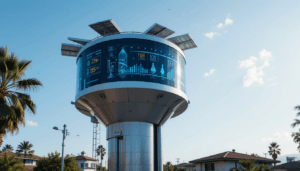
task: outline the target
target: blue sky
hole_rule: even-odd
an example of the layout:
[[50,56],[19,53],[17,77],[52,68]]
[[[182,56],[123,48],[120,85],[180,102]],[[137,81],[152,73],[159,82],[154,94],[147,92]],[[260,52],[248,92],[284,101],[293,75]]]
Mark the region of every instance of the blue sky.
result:
[[[40,79],[45,86],[33,93],[32,97],[38,106],[36,115],[27,114],[25,119],[37,124],[27,124],[25,128],[21,128],[19,134],[14,136],[8,135],[4,140],[4,144],[11,144],[16,149],[18,144],[22,141],[30,141],[33,145],[37,155],[42,156],[55,151],[61,152],[62,133],[52,130],[53,125],[62,128],[63,124],[67,124],[70,135],[66,140],[66,153],[78,154],[84,150],[90,157],[92,153],[92,125],[89,118],[77,111],[74,106],[69,103],[75,99],[76,69],[75,58],[61,56],[61,43],[70,43],[66,37],[75,37],[87,39],[95,38],[97,34],[88,25],[92,23],[109,19],[113,19],[123,31],[144,31],[154,23],[158,23],[175,31],[174,36],[189,33],[197,44],[198,48],[186,51],[186,76],[187,94],[191,103],[185,113],[167,122],[163,128],[164,162],[169,161],[175,163],[176,158],[180,158],[180,162],[187,161],[234,149],[238,152],[245,153],[256,153],[262,156],[268,150],[268,146],[271,141],[279,142],[283,155],[298,153],[296,144],[292,142],[290,135],[299,128],[290,128],[291,124],[296,117],[294,106],[299,105],[300,81],[298,77],[300,60],[299,55],[300,34],[299,9],[300,1],[280,1],[276,0],[254,1],[195,1],[190,0],[180,1],[176,0],[126,1],[116,0],[106,1],[102,0],[94,1],[15,1],[1,0],[0,20],[0,46],[8,46],[9,51],[13,51],[20,58],[34,61],[26,74],[28,78],[33,77]],[[101,126],[101,143],[107,146],[105,138],[106,128]]]

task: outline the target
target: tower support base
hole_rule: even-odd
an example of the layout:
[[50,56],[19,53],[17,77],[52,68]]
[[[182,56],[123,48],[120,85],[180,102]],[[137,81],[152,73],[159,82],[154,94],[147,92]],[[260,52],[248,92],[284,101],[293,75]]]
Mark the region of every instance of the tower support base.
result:
[[108,170],[111,171],[163,171],[162,156],[162,126],[156,125],[150,123],[142,122],[120,122],[112,124],[107,127],[108,153]]

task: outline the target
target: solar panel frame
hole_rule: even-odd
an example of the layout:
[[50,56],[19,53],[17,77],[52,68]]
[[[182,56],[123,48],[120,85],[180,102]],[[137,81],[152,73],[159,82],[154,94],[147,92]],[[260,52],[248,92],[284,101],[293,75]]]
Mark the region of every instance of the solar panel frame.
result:
[[165,38],[169,36],[174,33],[175,33],[175,32],[167,28],[156,23],[154,24],[143,33],[153,35],[163,38]]
[[69,40],[82,45],[86,45],[87,43],[91,42],[91,40],[76,38],[68,37],[68,41]]
[[112,19],[108,20],[107,20],[91,24],[89,26],[98,33],[103,36],[108,35],[106,34],[110,34],[121,33],[122,31]]
[[82,45],[73,44],[63,43],[62,42],[61,52],[63,56],[68,56],[77,57],[78,53],[82,47]]
[[183,51],[186,50],[198,47],[196,43],[194,41],[189,34],[186,34],[182,35],[170,38],[168,40],[172,42],[181,48]]

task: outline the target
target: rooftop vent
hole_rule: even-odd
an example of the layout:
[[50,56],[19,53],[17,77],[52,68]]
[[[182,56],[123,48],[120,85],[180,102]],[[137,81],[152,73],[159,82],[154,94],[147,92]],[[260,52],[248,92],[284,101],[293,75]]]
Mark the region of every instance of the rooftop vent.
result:
[[81,153],[82,156],[85,156],[86,154],[83,150]]
[[233,149],[232,152],[235,152],[235,149]]

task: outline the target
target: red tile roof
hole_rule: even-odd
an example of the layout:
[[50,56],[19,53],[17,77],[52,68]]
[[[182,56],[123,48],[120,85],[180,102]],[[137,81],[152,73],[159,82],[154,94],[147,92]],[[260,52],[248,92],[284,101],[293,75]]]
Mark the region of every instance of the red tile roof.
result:
[[15,158],[22,159],[26,159],[39,160],[41,157],[34,155],[32,157],[28,156],[24,157],[24,155],[18,156],[16,155],[18,154],[9,151],[5,151],[5,152],[1,152],[0,155],[0,157],[3,157],[6,152],[8,156],[10,157],[14,155],[15,155]]
[[210,156],[194,160],[188,162],[191,163],[198,163],[214,161],[218,161],[235,160],[235,161],[242,160],[256,160],[257,162],[274,163],[279,163],[280,161],[269,159],[261,157],[257,157],[240,153],[227,151],[228,152],[225,152]]
[[76,160],[86,160],[95,161],[99,161],[95,159],[90,157],[84,156],[76,156]]

